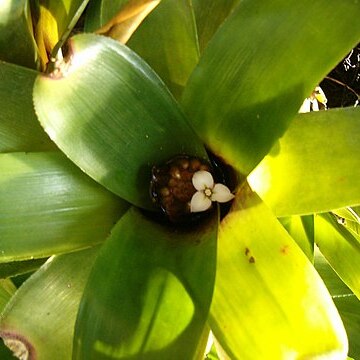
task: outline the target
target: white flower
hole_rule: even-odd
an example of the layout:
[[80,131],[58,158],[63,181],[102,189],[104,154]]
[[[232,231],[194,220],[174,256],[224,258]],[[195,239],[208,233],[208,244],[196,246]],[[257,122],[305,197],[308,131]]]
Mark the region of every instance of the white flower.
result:
[[327,99],[325,94],[322,89],[318,86],[317,86],[309,97],[305,99],[301,107],[298,112],[301,113],[306,113],[312,111],[319,111],[321,107],[322,108],[326,110],[327,108]]
[[192,197],[190,204],[190,212],[200,212],[205,211],[211,207],[212,201],[216,201],[222,203],[227,202],[233,199],[234,195],[230,191],[228,187],[222,184],[215,184],[212,176],[209,172],[200,170],[194,173],[192,180],[193,185],[197,191]]

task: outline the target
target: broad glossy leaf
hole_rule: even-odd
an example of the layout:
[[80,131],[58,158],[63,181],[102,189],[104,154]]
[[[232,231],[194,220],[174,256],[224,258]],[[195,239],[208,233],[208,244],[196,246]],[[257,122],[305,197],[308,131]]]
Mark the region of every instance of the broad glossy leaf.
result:
[[239,2],[241,0],[192,0],[196,21],[199,43],[200,50],[203,51],[217,30],[222,24],[227,17]]
[[6,0],[1,2],[0,9],[0,60],[25,66],[32,68],[35,68],[37,59],[35,42],[33,36],[31,15],[30,13],[29,0]]
[[211,300],[215,275],[217,218],[213,217],[200,228],[189,232],[160,225],[146,218],[138,210],[131,209],[115,226],[109,239],[104,244],[91,273],[81,304],[75,332],[74,359],[192,359],[195,353],[205,325]]
[[360,237],[357,237],[349,232],[343,225],[339,224],[334,216],[330,214],[322,214],[318,216],[317,215],[315,224],[316,228],[316,243],[322,253],[340,277],[350,288],[359,299],[360,297]]
[[322,356],[331,359],[343,359],[347,352],[347,342],[346,335],[339,316],[328,292],[315,270],[304,254],[259,197],[245,185],[240,190],[231,211],[222,222],[219,231],[217,273],[213,302],[211,308],[210,324],[214,335],[231,359],[298,359],[313,358]]
[[32,98],[32,91],[34,82],[38,73],[29,69],[0,61],[0,152],[27,151],[35,151],[52,150],[57,149],[55,145],[49,138],[40,125],[35,115]]
[[0,336],[8,341],[17,340],[22,344],[29,353],[29,359],[71,359],[72,343],[75,322],[79,304],[90,270],[98,252],[98,247],[69,254],[52,257],[34,274],[21,286],[2,315],[0,323]]
[[53,51],[58,41],[62,39],[61,44],[62,46],[64,41],[63,37],[67,38],[73,28],[80,17],[89,0],[37,0],[37,20],[35,26],[36,42],[37,42],[42,68],[44,69],[49,60],[49,56]]
[[360,340],[359,336],[360,330],[360,302],[347,286],[342,282],[326,260],[319,251],[315,251],[315,267],[323,279],[331,294],[342,319],[349,339],[349,350],[348,354],[357,359],[360,357]]
[[22,153],[0,154],[0,262],[38,258],[86,247],[102,242],[109,233],[112,226],[120,217],[127,205],[97,184],[77,169],[62,153]]
[[311,93],[315,85],[325,76],[358,41],[360,37],[360,28],[357,23],[360,13],[360,6],[352,0],[319,0],[315,2],[311,0],[277,0],[273,1],[260,0],[256,1],[241,1],[209,43],[191,77],[184,92],[183,105],[198,134],[215,154],[219,155],[243,174],[247,175],[269,151],[276,140],[283,134],[305,98]]
[[73,37],[70,45],[72,56],[67,70],[53,77],[39,76],[35,84],[34,96],[35,106],[41,122],[47,132],[54,141],[82,170],[111,191],[130,202],[141,207],[152,209],[153,205],[150,199],[149,190],[152,167],[180,154],[185,154],[206,157],[204,148],[188,124],[173,98],[160,80],[145,63],[125,46],[109,38],[90,34]]
[[144,21],[131,38],[128,45],[140,55],[145,60],[149,63],[166,84],[174,95],[179,98],[187,81],[190,74],[194,68],[198,61],[199,57],[198,43],[191,1],[187,0],[162,0],[160,4]]
[[360,109],[354,108],[347,108],[301,114],[297,115],[287,132],[252,173],[249,177],[249,184],[273,210],[277,216],[285,216],[293,214],[307,214],[315,212],[320,212],[360,203],[360,157],[356,155],[360,147]]
[[126,43],[130,37],[147,15],[159,4],[160,0],[97,0],[92,2],[91,3],[86,16],[85,31],[96,31],[97,33],[109,36],[123,43]]

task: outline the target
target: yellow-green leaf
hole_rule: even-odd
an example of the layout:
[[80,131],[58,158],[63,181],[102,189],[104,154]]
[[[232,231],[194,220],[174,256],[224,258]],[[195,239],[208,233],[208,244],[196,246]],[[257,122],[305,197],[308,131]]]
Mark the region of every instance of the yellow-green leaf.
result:
[[276,143],[271,151],[250,175],[248,179],[251,186],[273,210],[277,216],[284,216],[298,214],[308,214],[327,211],[345,206],[360,204],[360,157],[356,155],[360,147],[360,108],[348,108],[346,109],[336,109],[297,115],[285,135]]
[[308,259],[257,195],[245,186],[240,190],[231,211],[221,223],[218,242],[217,274],[213,301],[211,309],[210,324],[215,336],[231,359],[310,359],[318,357],[337,359],[343,359],[347,353],[347,340],[345,331],[338,313],[324,284]]
[[355,234],[353,234],[342,225],[338,223],[334,215],[328,214],[317,215],[315,224],[316,228],[316,242],[321,252],[343,281],[353,292],[360,300],[360,237]]

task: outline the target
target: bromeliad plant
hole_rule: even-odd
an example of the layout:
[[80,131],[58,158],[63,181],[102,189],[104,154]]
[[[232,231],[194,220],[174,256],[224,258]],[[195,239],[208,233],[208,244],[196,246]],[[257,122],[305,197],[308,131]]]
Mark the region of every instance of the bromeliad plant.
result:
[[[359,356],[360,267],[359,208],[349,206],[360,205],[360,115],[358,108],[338,109],[297,115],[302,102],[321,80],[360,39],[358,2],[351,0],[288,1],[234,0],[90,1],[85,11],[88,1],[7,1],[0,4],[0,108],[0,204],[1,338],[23,359],[202,359],[211,328],[216,343],[219,358],[244,359],[346,359],[348,355]],[[85,34],[74,35],[64,44],[76,22],[76,33],[84,27]],[[18,279],[32,271],[23,283]]]

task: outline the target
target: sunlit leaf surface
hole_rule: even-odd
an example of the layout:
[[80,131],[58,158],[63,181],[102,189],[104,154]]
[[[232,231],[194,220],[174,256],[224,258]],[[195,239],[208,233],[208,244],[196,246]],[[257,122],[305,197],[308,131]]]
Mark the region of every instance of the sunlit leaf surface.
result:
[[92,271],[81,305],[75,333],[75,359],[183,359],[192,359],[197,350],[198,342],[202,335],[210,305],[215,274],[217,217],[205,222],[204,226],[193,231],[170,228],[154,223],[132,208],[119,222],[113,230],[110,238],[105,242]]
[[187,0],[162,0],[159,5],[144,21],[131,38],[128,45],[140,55],[153,68],[166,84],[174,95],[179,98],[187,81],[190,74],[198,62],[199,56],[198,42],[191,1]]
[[279,220],[287,231],[288,231],[291,237],[295,240],[298,245],[306,255],[312,263],[314,256],[314,222],[312,214],[311,215],[301,217],[299,216],[295,216],[280,218]]
[[306,214],[326,211],[348,205],[360,203],[360,156],[354,156],[360,149],[360,109],[354,108],[347,108],[301,114],[297,115],[287,132],[274,146],[272,150],[249,176],[249,184],[273,210],[277,216],[285,216],[295,214]]
[[339,224],[334,216],[330,214],[323,214],[316,217],[316,243],[322,253],[340,277],[350,288],[359,299],[360,297],[360,237],[357,237],[349,232],[343,225]]
[[22,153],[0,154],[0,262],[38,258],[87,247],[104,241],[114,223],[118,220],[127,205],[97,184],[78,169],[77,169],[62,153]]
[[71,359],[73,331],[78,307],[89,272],[99,249],[95,247],[91,249],[51,258],[46,264],[23,284],[12,299],[10,304],[2,315],[0,322],[0,336],[7,340],[16,339],[22,342],[29,352],[29,359]]
[[352,0],[317,0],[290,1],[288,0],[241,1],[209,43],[191,77],[184,92],[183,105],[197,132],[211,150],[231,164],[242,174],[247,175],[269,151],[274,143],[284,132],[303,101],[312,91],[314,87],[343,57],[360,39],[360,28],[357,23],[360,13],[360,6]]
[[38,73],[29,69],[0,61],[0,152],[27,151],[40,151],[52,149],[56,149],[56,146],[51,141],[40,125],[35,115],[32,98],[32,90],[35,79]]
[[58,146],[86,173],[110,190],[130,202],[144,208],[153,208],[149,193],[149,189],[152,167],[179,154],[184,154],[206,157],[204,148],[188,124],[173,98],[160,80],[143,61],[127,48],[114,40],[101,36],[88,34],[74,37],[71,42],[71,50],[72,56],[68,66],[52,77],[40,76],[35,83],[34,98],[36,110],[46,131]]
[[335,359],[344,358],[347,352],[347,341],[345,332],[339,316],[328,292],[315,270],[304,254],[257,195],[245,186],[240,191],[232,210],[222,222],[219,233],[217,271],[214,297],[211,309],[210,324],[215,336],[231,359],[301,359],[321,357]]

